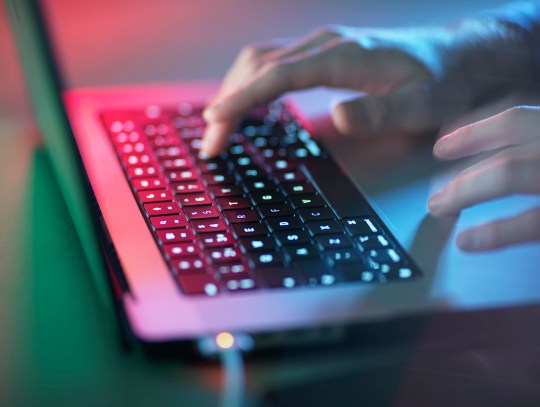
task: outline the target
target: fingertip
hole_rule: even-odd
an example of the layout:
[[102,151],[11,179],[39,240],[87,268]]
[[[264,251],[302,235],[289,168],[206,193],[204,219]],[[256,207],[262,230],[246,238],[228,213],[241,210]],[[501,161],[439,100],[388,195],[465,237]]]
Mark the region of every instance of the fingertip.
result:
[[335,127],[341,135],[352,136],[367,134],[374,130],[374,124],[377,120],[376,118],[370,117],[371,112],[359,98],[354,100],[342,102],[335,105],[332,110],[332,120]]
[[447,144],[444,140],[444,138],[442,138],[435,143],[433,147],[433,152],[434,156],[440,159],[446,158],[445,157],[446,150],[447,148]]
[[471,230],[463,232],[458,235],[456,241],[456,245],[462,250],[468,252],[473,252],[477,251],[482,250],[479,239],[476,233]]
[[223,149],[227,143],[229,135],[234,127],[234,124],[228,123],[209,123],[206,129],[202,139],[202,143],[200,153],[206,155],[206,158],[211,158],[215,157],[220,154]]
[[352,130],[350,125],[351,121],[349,117],[350,113],[347,104],[342,102],[335,105],[332,109],[331,115],[333,123],[338,132],[344,135],[351,135]]
[[444,197],[442,192],[437,192],[439,193],[436,193],[430,197],[427,203],[428,209],[431,215],[435,217],[439,217],[444,215]]

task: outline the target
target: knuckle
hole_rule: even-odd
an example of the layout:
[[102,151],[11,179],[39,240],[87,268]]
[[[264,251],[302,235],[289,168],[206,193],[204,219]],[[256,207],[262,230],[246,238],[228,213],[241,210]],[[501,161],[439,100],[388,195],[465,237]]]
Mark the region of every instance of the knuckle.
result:
[[248,44],[243,47],[240,52],[240,57],[244,60],[249,61],[257,59],[261,52],[262,52],[260,48],[257,46],[253,44]]
[[510,151],[501,158],[499,165],[499,170],[496,175],[500,180],[501,184],[510,192],[519,193],[540,193],[540,163],[537,157],[521,151]]
[[515,106],[508,109],[506,110],[504,115],[506,120],[512,120],[510,121],[522,119],[525,114],[526,114],[527,110],[524,106]]
[[520,174],[522,166],[522,160],[520,157],[513,154],[504,154],[500,159],[498,165],[498,170],[496,176],[502,186],[506,188],[507,190],[512,191],[519,189],[519,185],[524,181]]
[[310,37],[315,38],[331,38],[336,37],[341,35],[340,31],[339,26],[331,24],[329,24],[318,27],[311,32]]

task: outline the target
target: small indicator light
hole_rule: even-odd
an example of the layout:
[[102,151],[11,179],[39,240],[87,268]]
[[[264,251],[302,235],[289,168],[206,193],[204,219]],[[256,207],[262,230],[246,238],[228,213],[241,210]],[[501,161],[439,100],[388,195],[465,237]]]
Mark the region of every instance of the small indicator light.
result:
[[229,349],[233,347],[235,343],[235,340],[233,335],[227,332],[221,332],[223,333],[219,333],[216,337],[216,343],[219,348],[224,349]]

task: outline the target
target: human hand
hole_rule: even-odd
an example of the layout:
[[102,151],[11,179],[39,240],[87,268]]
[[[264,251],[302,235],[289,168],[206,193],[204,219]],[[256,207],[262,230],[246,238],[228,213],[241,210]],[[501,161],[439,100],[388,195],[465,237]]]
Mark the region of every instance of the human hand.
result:
[[[341,133],[349,135],[364,132],[375,132],[381,129],[400,125],[405,121],[414,127],[422,127],[428,118],[425,114],[425,106],[415,106],[414,100],[419,105],[424,103],[424,86],[433,76],[427,62],[413,52],[419,32],[411,30],[367,30],[339,27],[332,27],[318,30],[295,43],[272,43],[256,46],[252,45],[244,48],[225,77],[221,88],[203,113],[208,125],[203,142],[202,150],[211,156],[217,154],[227,142],[227,138],[241,116],[252,108],[270,101],[285,92],[322,85],[332,87],[353,89],[368,92],[369,96],[343,103],[335,107],[332,115],[335,126]],[[412,105],[419,112],[413,113]]]
[[[519,38],[507,28],[491,20],[487,22],[466,21],[451,27],[415,29],[363,29],[335,26],[318,30],[296,42],[274,42],[262,45],[251,45],[244,48],[224,78],[221,88],[207,106],[203,116],[208,123],[203,140],[202,152],[210,156],[217,155],[227,142],[228,137],[241,117],[252,108],[266,103],[288,91],[320,86],[352,89],[367,92],[367,96],[339,104],[332,110],[332,119],[337,130],[346,135],[371,134],[395,129],[409,134],[436,130],[444,119],[461,114],[472,106],[489,89],[500,87],[499,79],[516,77],[526,80],[529,73],[528,54]],[[504,49],[511,49],[511,59],[505,54]]]
[[[463,171],[445,187],[430,198],[428,205],[430,212],[437,217],[458,213],[465,208],[487,201],[514,194],[540,194],[540,106],[518,106],[486,119],[460,128],[441,138],[434,146],[434,153],[438,158],[449,160],[475,155],[490,151],[501,150]],[[478,251],[491,250],[515,244],[540,240],[540,207],[507,219],[503,219],[476,227],[463,232],[457,237],[457,243],[460,248],[467,251]]]

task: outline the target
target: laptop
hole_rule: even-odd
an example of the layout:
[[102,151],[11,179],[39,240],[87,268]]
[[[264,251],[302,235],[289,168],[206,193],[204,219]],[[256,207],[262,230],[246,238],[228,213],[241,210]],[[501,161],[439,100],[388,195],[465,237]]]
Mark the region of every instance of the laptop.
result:
[[535,197],[511,197],[467,210],[457,219],[435,220],[427,214],[426,201],[457,169],[432,169],[410,179],[396,183],[394,187],[362,191],[358,186],[359,169],[330,153],[302,112],[302,104],[313,103],[313,96],[272,103],[251,113],[231,136],[229,149],[217,159],[205,160],[198,153],[204,122],[199,114],[217,87],[217,82],[77,88],[65,88],[42,0],[7,1],[36,115],[60,185],[84,249],[103,303],[113,312],[119,312],[130,333],[142,343],[158,346],[169,343],[188,344],[203,352],[231,346],[247,349],[298,342],[303,332],[316,332],[320,340],[364,323],[433,312],[464,311],[521,305],[540,301],[539,244],[530,244],[487,254],[473,255],[460,252],[454,244],[455,234],[466,227],[539,204]]

